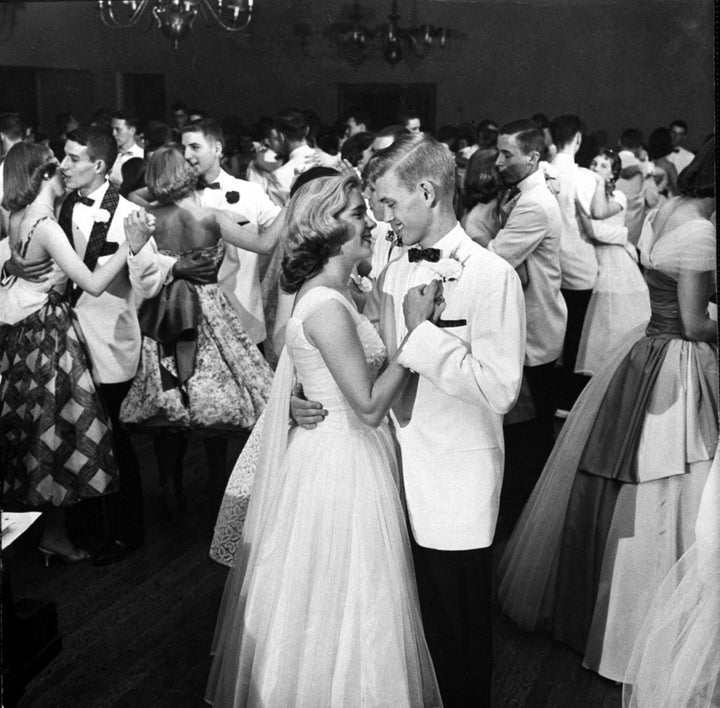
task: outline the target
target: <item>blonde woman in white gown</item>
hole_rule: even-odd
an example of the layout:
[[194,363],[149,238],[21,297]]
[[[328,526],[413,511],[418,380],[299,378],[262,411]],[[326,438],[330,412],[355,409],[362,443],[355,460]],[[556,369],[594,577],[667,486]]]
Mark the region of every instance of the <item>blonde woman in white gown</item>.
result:
[[[394,360],[386,361],[385,348],[372,325],[357,312],[347,291],[350,271],[356,262],[370,257],[370,223],[356,177],[322,177],[303,186],[289,203],[282,288],[297,295],[294,312],[287,326],[286,347],[279,362],[259,444],[254,486],[240,545],[225,589],[213,645],[214,657],[205,700],[216,706],[253,706],[260,708],[380,706],[414,708],[442,705],[423,633],[406,525],[398,487],[396,454],[386,415],[394,395],[409,374]],[[289,401],[294,374],[310,398],[323,401],[329,414],[323,424],[312,430],[288,426]],[[407,312],[409,330],[441,311],[430,299],[431,312]]]

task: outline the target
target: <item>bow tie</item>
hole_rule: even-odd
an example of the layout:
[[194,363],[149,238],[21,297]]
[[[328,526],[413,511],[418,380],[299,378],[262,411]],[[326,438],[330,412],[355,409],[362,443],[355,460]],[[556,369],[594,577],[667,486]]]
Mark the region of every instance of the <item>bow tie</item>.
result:
[[76,202],[77,203],[84,205],[84,206],[93,207],[96,201],[88,197],[83,197],[79,195],[78,196]]
[[197,187],[198,190],[207,189],[216,189],[218,190],[222,188],[219,182],[207,183],[203,180],[198,180]]
[[680,152],[680,148],[678,147],[674,148],[673,151],[674,153],[678,153]]
[[429,248],[423,249],[417,248],[419,249],[410,249],[408,252],[408,258],[410,263],[426,260],[430,262],[437,262],[440,258],[441,250],[434,248]]

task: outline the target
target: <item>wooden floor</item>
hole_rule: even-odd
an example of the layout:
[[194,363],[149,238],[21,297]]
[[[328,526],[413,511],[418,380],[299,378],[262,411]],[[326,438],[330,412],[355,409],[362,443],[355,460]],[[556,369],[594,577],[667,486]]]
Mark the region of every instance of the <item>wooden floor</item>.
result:
[[[185,487],[191,510],[172,519],[164,518],[159,509],[159,491],[152,452],[147,438],[137,436],[134,441],[145,473],[147,544],[120,564],[98,569],[87,563],[70,567],[55,561],[46,569],[36,548],[40,531],[40,521],[4,555],[10,572],[15,600],[25,597],[52,600],[57,606],[63,649],[59,656],[30,683],[19,706],[42,708],[170,708],[201,707],[210,661],[208,653],[227,569],[208,558],[208,551],[214,520],[202,491],[204,463],[203,446],[194,440],[187,453]],[[579,654],[546,636],[523,633],[496,608],[494,627],[495,649],[494,706],[518,708],[620,708],[621,688],[581,667]],[[101,539],[100,503],[87,502],[69,519],[78,541],[94,551]],[[496,557],[505,545],[513,521],[501,518]]]

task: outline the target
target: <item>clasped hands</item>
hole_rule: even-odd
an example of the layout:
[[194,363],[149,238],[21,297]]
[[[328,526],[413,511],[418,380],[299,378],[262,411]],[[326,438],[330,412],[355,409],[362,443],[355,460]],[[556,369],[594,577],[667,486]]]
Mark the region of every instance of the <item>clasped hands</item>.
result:
[[[430,283],[413,287],[406,294],[403,301],[403,312],[407,329],[410,332],[427,320],[434,322],[440,319],[446,305],[443,293],[443,283],[433,279]],[[290,409],[293,421],[303,428],[310,430],[316,428],[318,423],[322,422],[328,413],[319,402],[306,400],[303,395],[302,386],[298,383],[294,388],[291,396]]]

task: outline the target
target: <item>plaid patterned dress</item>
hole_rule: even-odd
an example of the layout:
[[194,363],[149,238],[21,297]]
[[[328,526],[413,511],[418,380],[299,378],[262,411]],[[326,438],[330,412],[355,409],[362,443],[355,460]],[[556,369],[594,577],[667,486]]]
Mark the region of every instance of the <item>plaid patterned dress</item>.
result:
[[67,299],[56,288],[67,279],[56,265],[47,281],[39,283],[16,282],[9,287],[17,289],[19,298],[25,292],[37,298],[37,288],[47,288],[47,298],[40,308],[17,323],[0,325],[0,461],[4,500],[16,500],[35,507],[71,505],[83,498],[96,496],[118,490],[118,473],[112,450],[112,435],[110,423],[90,373],[90,367],[80,332]]

